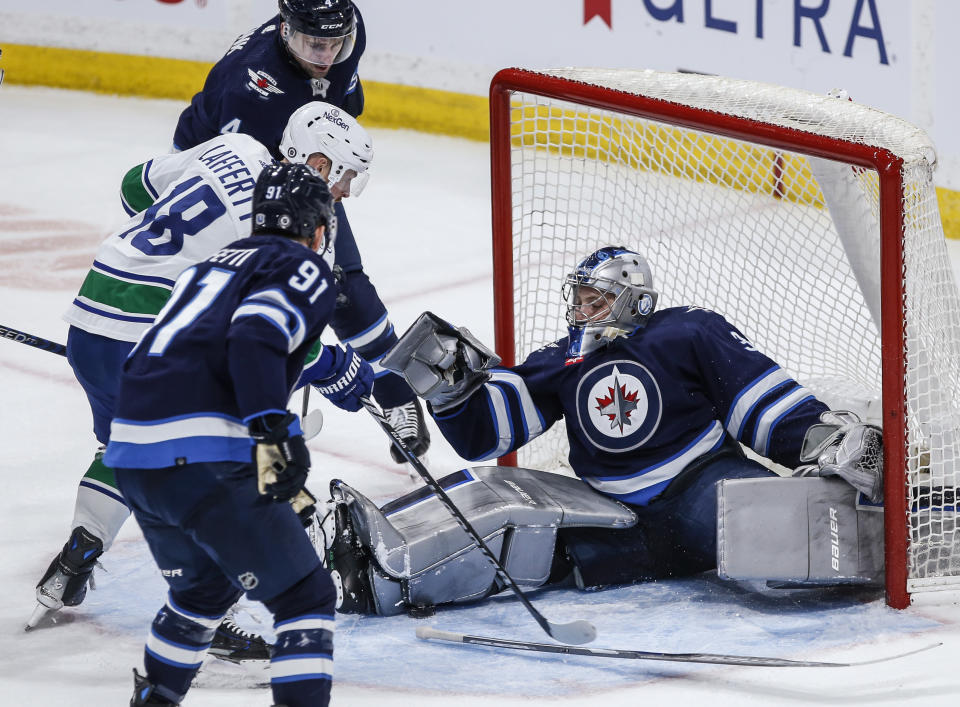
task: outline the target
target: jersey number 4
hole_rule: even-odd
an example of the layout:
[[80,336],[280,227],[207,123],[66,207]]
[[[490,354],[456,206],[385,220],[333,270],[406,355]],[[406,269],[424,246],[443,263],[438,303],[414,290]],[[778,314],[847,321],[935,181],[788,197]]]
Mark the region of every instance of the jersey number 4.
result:
[[132,235],[131,245],[146,255],[168,256],[178,253],[183,247],[185,237],[197,234],[226,212],[226,207],[219,199],[212,187],[206,184],[193,188],[202,179],[199,175],[176,186],[168,195],[154,203],[144,214],[140,222],[134,227],[119,235],[120,240]]

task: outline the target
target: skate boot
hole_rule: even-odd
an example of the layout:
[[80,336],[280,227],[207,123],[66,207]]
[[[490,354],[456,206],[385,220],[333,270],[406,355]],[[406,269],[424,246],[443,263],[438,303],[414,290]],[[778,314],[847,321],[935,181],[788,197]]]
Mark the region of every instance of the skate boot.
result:
[[[383,412],[388,421],[414,455],[418,457],[425,455],[430,446],[430,435],[425,423],[424,413],[421,404],[417,398],[410,402],[396,407],[383,408]],[[390,451],[391,456],[399,465],[408,461],[396,446],[391,444]]]
[[130,702],[130,707],[167,706],[177,707],[179,703],[173,702],[164,698],[156,693],[157,687],[148,681],[147,677],[139,675],[135,668],[133,671],[135,684],[134,694]]
[[88,531],[82,526],[78,526],[73,532],[61,552],[53,560],[37,585],[36,594],[38,605],[25,629],[33,628],[42,617],[48,613],[57,611],[64,606],[75,606],[81,603],[86,595],[88,581],[92,583],[92,574],[98,558],[103,552],[102,541]]
[[331,484],[332,500],[328,502],[324,517],[320,523],[320,533],[325,546],[325,551],[321,558],[324,566],[330,573],[336,589],[337,599],[335,608],[338,612],[368,614],[376,613],[369,577],[370,567],[370,556],[360,542],[354,529],[347,506],[339,489],[333,486],[337,483],[335,479]]
[[240,664],[245,661],[263,661],[270,660],[271,654],[271,647],[261,635],[244,630],[234,620],[235,613],[232,608],[226,615],[216,631],[210,648],[209,653],[221,659]]

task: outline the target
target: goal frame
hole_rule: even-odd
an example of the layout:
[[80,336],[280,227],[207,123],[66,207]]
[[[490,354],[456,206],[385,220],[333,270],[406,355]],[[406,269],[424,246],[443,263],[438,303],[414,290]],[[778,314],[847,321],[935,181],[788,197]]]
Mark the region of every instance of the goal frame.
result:
[[[884,518],[886,603],[894,608],[903,609],[911,604],[907,586],[908,512],[906,485],[906,398],[904,253],[903,160],[886,149],[837,139],[749,119],[515,68],[502,69],[493,77],[489,91],[495,346],[504,366],[515,365],[513,238],[513,213],[511,171],[511,95],[517,91],[651,119],[724,137],[738,139],[811,156],[837,160],[876,171],[879,177],[880,215],[881,321],[881,350],[883,443],[885,463]],[[499,464],[516,465],[516,454],[501,456]]]

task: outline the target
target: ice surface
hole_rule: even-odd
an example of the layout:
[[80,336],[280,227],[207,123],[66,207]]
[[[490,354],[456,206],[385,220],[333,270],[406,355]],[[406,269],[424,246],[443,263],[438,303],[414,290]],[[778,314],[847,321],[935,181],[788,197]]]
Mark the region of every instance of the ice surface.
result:
[[[943,641],[940,648],[879,665],[836,669],[719,667],[521,653],[418,641],[415,626],[549,642],[517,600],[507,595],[481,605],[440,611],[426,619],[340,616],[337,623],[334,705],[425,705],[655,705],[956,704],[960,689],[955,663],[960,651],[960,608],[954,605],[891,611],[876,592],[774,590],[702,577],[586,594],[564,589],[533,594],[537,608],[555,623],[584,618],[598,627],[597,647],[680,652],[709,652],[846,662],[881,657]],[[33,608],[34,584],[68,535],[76,486],[95,449],[87,404],[63,358],[10,342],[0,343],[0,420],[5,442],[0,464],[3,494],[0,498],[0,584],[6,600],[0,607],[0,702],[4,705],[126,705],[148,625],[165,596],[165,588],[134,523],[128,522],[97,575],[99,586],[80,607],[63,610],[29,634],[21,629]],[[63,342],[67,326],[58,318],[78,288],[98,242],[124,218],[117,192],[121,175],[132,165],[168,149],[180,104],[3,86],[0,101],[0,323]],[[493,343],[487,145],[401,131],[374,130],[376,156],[372,180],[362,199],[347,203],[368,271],[401,331],[425,308],[470,329],[482,340]],[[310,487],[320,495],[331,477],[339,477],[381,502],[413,487],[406,471],[389,460],[386,437],[371,418],[324,406],[324,429],[310,443],[314,465]],[[207,663],[185,704],[218,707],[270,704],[267,673],[214,660]],[[438,477],[465,465],[435,433],[428,464]],[[244,626],[271,633],[267,614],[257,604],[245,604]]]

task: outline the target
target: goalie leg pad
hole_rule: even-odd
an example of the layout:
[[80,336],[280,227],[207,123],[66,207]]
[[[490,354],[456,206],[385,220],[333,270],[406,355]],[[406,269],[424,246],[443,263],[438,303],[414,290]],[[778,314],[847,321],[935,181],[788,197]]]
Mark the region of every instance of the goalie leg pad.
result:
[[844,584],[871,584],[883,580],[883,515],[879,506],[858,502],[858,492],[840,479],[813,477],[728,480],[718,483],[718,573],[725,579],[762,580],[799,586],[820,586]]
[[[347,502],[353,524],[362,545],[370,552],[374,571],[370,575],[377,612],[384,615],[401,614],[405,607],[474,601],[499,590],[496,571],[427,486],[378,508],[368,499],[344,483],[333,482]],[[518,584],[529,587],[542,586],[550,576],[558,527],[632,527],[637,516],[623,505],[597,493],[575,478],[544,472],[508,467],[483,467],[458,471],[438,481]]]

